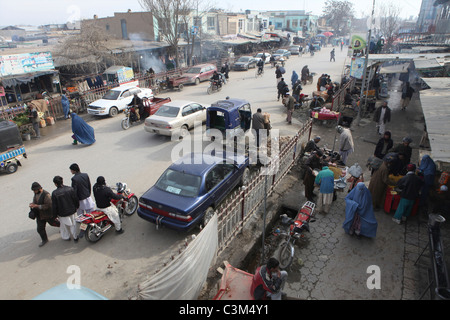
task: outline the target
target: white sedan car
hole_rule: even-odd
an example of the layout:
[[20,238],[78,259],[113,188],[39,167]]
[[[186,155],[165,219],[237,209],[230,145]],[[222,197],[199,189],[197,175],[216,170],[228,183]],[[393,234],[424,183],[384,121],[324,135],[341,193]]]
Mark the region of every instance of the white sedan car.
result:
[[[265,57],[265,64],[270,63],[270,60],[271,54],[266,52],[264,53]],[[258,60],[262,59],[263,54],[262,52],[257,54],[256,53],[255,58]]]
[[206,122],[206,112],[207,106],[201,104],[196,102],[181,100],[175,100],[161,106],[155,113],[146,119],[144,129],[148,132],[169,136],[176,135],[179,137],[184,137],[188,135],[190,129],[197,125],[201,125]]
[[121,86],[108,90],[102,98],[93,102],[88,106],[87,111],[90,114],[98,116],[115,116],[121,111],[125,109],[132,100],[136,93],[140,99],[145,98],[152,99],[154,95],[151,89],[147,88],[141,88],[134,86]]

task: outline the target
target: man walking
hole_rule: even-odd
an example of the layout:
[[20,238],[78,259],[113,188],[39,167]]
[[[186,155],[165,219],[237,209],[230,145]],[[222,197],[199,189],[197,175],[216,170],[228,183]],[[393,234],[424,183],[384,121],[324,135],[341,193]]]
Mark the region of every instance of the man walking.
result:
[[278,84],[282,79],[282,74],[284,73],[282,73],[280,68],[277,64],[275,72],[276,76],[277,84],[278,86]]
[[76,224],[75,217],[77,210],[79,206],[79,201],[75,190],[71,187],[63,185],[63,178],[60,176],[55,176],[53,181],[57,189],[52,192],[52,204],[53,214],[59,217],[60,225],[60,231],[62,239],[69,241],[72,235],[74,242],[78,241],[75,228]]
[[414,205],[415,200],[419,197],[419,193],[424,182],[415,174],[416,168],[415,164],[407,164],[407,174],[397,182],[397,187],[401,190],[400,194],[401,198],[397,209],[392,220],[398,224],[402,221],[406,221],[407,218],[410,214]]
[[254,115],[253,113],[252,122],[252,129],[255,131],[256,137],[257,148],[259,148],[260,144],[260,134],[261,134],[260,130],[265,129],[264,116],[263,116],[261,108],[258,108],[256,113]]
[[282,79],[278,82],[277,87],[278,93],[277,97],[277,101],[279,101],[280,97],[283,97],[285,91],[287,86],[286,81],[285,83],[284,78],[280,78]]
[[79,207],[77,211],[78,216],[83,214],[84,212],[88,213],[94,210],[95,204],[91,197],[91,183],[89,177],[86,173],[81,173],[78,164],[73,163],[69,168],[73,176],[71,180],[72,182],[72,187],[75,191],[79,200]]
[[391,110],[388,106],[388,105],[387,101],[384,101],[382,105],[383,106],[378,107],[375,111],[373,120],[376,122],[377,131],[379,135],[384,135],[385,130],[386,132],[386,128],[385,126],[387,122],[390,122],[391,118]]
[[410,82],[406,82],[406,83],[402,91],[401,110],[406,110],[407,107],[415,91],[410,85]]
[[287,118],[286,120],[290,126],[292,123],[292,115],[294,110],[295,104],[295,100],[293,96],[286,92],[284,96],[286,100],[287,114]]
[[339,153],[341,157],[341,161],[345,164],[347,163],[347,159],[350,154],[354,151],[354,144],[352,136],[350,129],[342,127],[343,126],[339,126],[338,125],[337,130],[340,135],[339,144]]
[[47,223],[55,227],[59,227],[60,223],[53,214],[52,207],[52,201],[50,193],[44,190],[38,182],[33,182],[31,188],[34,193],[32,203],[29,204],[30,210],[33,210],[35,214],[35,218],[37,225],[37,231],[41,238],[41,242],[38,247],[44,246],[48,241],[47,233],[45,229]]
[[330,53],[330,63],[333,59],[333,62],[335,62],[335,50],[334,47]]

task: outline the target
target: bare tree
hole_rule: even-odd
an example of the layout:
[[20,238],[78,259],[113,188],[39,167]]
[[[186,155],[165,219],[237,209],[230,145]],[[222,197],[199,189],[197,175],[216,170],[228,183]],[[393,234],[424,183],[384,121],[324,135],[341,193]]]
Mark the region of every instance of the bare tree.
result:
[[400,12],[400,8],[392,3],[386,5],[384,4],[380,5],[379,11],[380,17],[380,30],[384,37],[385,37],[385,41],[384,50],[390,50],[395,39],[398,33],[401,21],[400,16],[399,18]]
[[160,40],[168,43],[170,47],[169,54],[175,55],[176,66],[179,66],[179,56],[178,47],[180,34],[180,27],[182,24],[182,17],[189,14],[193,6],[192,1],[190,0],[138,0],[143,9],[151,12],[157,21],[157,27]]
[[353,5],[351,2],[344,0],[345,1],[335,0],[326,0],[325,3],[325,7],[323,11],[324,15],[328,22],[333,28],[337,35],[344,35],[348,34],[350,30],[349,21],[353,20],[355,15]]
[[[203,18],[212,10],[214,6],[208,1],[202,0],[192,0],[193,7],[191,11],[191,15],[186,15],[182,16],[182,20],[185,25],[187,45],[188,49],[188,58],[187,56],[188,65],[190,65],[194,54],[195,42],[196,38],[202,40],[203,35],[202,28],[205,23]],[[192,17],[192,25],[198,27],[198,32],[197,34],[190,32],[189,27]]]
[[[118,62],[118,56],[112,54],[111,50],[107,47],[107,43],[111,40],[110,36],[101,28],[92,23],[93,24],[84,25],[79,34],[73,35],[66,38],[60,43],[57,46],[55,52],[55,58],[58,59],[69,69],[79,70],[87,72],[94,72],[99,73],[100,69],[106,68],[108,64]],[[95,70],[91,70],[92,64]]]

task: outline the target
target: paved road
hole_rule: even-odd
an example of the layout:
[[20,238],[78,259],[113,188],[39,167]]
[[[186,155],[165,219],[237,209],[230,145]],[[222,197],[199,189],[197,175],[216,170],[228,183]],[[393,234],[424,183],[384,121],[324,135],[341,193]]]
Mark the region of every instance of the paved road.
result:
[[[32,199],[31,182],[38,181],[47,191],[55,190],[52,180],[55,175],[62,175],[66,184],[70,184],[70,163],[77,162],[82,171],[89,174],[93,183],[98,175],[104,175],[108,184],[123,181],[139,196],[148,189],[171,162],[171,153],[176,143],[167,138],[146,133],[141,125],[123,132],[120,126],[121,115],[115,118],[97,119],[87,118],[95,130],[97,142],[91,146],[71,146],[70,122],[59,121],[56,126],[43,129],[44,138],[40,141],[31,141],[26,143],[28,158],[23,161],[23,165],[14,175],[1,175],[0,193],[2,197],[0,208],[2,223],[0,227],[0,261],[2,289],[0,299],[29,299],[54,286],[67,281],[69,266],[78,266],[81,273],[81,285],[88,287],[111,299],[126,299],[135,295],[137,285],[158,268],[170,253],[178,248],[178,243],[188,235],[165,230],[156,231],[154,225],[144,221],[136,215],[124,219],[125,234],[119,236],[110,231],[98,244],[91,244],[83,239],[77,243],[62,241],[56,228],[47,227],[50,243],[38,249],[39,238],[34,221],[28,219],[28,204]],[[280,130],[280,135],[293,135],[301,125],[301,121],[295,119],[292,126],[286,126],[284,108],[276,99],[276,84],[274,70],[267,66],[263,78],[254,79],[255,70],[229,73],[231,80],[220,93],[206,95],[207,83],[186,88],[181,92],[169,92],[165,95],[174,99],[188,99],[208,104],[227,96],[245,98],[250,101],[255,111],[258,106],[271,114],[272,126]],[[325,48],[314,56],[292,57],[286,64],[286,79],[289,84],[292,70],[299,71],[307,63],[312,71],[331,74],[332,79],[339,80],[345,53],[337,52],[336,62],[329,62],[329,48]],[[304,88],[307,93],[313,91],[313,84]]]

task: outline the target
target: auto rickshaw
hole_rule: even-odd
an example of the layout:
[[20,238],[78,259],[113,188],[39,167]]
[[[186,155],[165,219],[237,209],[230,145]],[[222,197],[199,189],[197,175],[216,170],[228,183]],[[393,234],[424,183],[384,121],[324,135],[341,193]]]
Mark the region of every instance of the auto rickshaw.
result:
[[10,174],[16,172],[18,168],[21,164],[20,160],[24,157],[27,157],[22,139],[18,127],[15,123],[10,121],[0,120],[0,171],[5,171]]
[[246,133],[251,127],[252,112],[250,103],[243,99],[234,99],[228,98],[225,100],[220,100],[212,104],[207,110],[206,131],[206,135],[210,137],[213,142],[216,138],[212,129],[216,129],[220,131],[224,140],[227,141],[234,141],[234,138],[243,133]]

